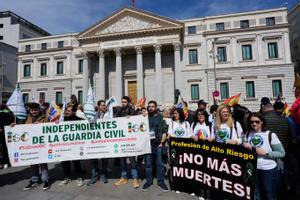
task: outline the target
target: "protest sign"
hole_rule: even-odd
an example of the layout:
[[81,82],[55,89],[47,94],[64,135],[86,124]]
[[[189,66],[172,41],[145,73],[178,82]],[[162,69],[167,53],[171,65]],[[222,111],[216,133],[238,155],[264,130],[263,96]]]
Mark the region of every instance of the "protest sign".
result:
[[229,199],[253,199],[255,186],[256,154],[254,150],[249,150],[241,146],[225,144],[200,140],[196,142],[194,140],[186,138],[171,138],[169,147],[171,171],[170,182],[173,190],[196,194],[200,196],[201,189],[210,190],[214,196],[225,196]]
[[20,166],[69,160],[122,157],[142,155],[142,154],[151,153],[148,118],[143,116],[132,116],[128,118],[127,117],[99,120],[92,122],[86,120],[62,122],[58,124],[54,123],[48,123],[17,125],[13,127],[7,126],[5,128],[6,141],[8,149],[10,161],[13,166]]

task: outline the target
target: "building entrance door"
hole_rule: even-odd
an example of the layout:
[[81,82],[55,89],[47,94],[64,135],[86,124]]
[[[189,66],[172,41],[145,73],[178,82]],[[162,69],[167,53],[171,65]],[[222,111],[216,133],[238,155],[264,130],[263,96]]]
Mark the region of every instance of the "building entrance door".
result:
[[132,98],[132,103],[135,103],[137,100],[137,81],[128,81],[128,85],[127,90],[128,96]]

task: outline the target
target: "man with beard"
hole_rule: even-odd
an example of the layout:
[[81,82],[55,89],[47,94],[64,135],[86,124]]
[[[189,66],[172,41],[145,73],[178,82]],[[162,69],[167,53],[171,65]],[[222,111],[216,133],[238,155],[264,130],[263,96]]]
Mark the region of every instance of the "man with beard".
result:
[[[124,96],[121,101],[122,105],[122,106],[118,111],[116,115],[116,117],[123,117],[128,116],[136,114],[135,113],[134,109],[131,107],[130,103],[130,99],[128,96]],[[127,168],[127,157],[122,157],[124,158],[120,158],[121,172],[121,177],[118,181],[113,184],[116,186],[118,186],[123,185],[128,183]],[[129,157],[131,168],[131,175],[133,179],[132,185],[134,189],[139,188],[138,173],[137,168],[137,164],[135,158],[136,157]]]
[[150,131],[150,135],[151,143],[152,153],[148,154],[145,155],[146,169],[146,183],[143,185],[142,190],[145,191],[153,184],[153,158],[155,158],[156,162],[157,183],[160,188],[167,193],[168,189],[168,188],[164,182],[164,170],[162,158],[162,150],[166,140],[166,134],[167,128],[162,115],[158,113],[157,108],[157,104],[154,100],[148,102],[148,115]]

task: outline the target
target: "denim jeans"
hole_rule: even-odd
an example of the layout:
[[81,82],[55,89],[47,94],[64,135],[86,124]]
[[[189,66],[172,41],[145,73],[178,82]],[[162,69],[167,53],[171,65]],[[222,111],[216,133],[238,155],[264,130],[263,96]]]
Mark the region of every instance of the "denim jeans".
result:
[[108,159],[106,158],[105,158],[101,159],[101,161],[102,165],[100,171],[99,168],[98,159],[93,159],[91,160],[92,168],[91,175],[91,179],[98,179],[99,175],[107,175]]
[[270,200],[275,200],[277,199],[278,185],[278,171],[276,166],[274,169],[268,170],[257,170],[256,182],[255,189],[255,200],[259,200],[263,199]]
[[34,182],[39,182],[39,178],[40,172],[39,174],[39,169],[41,169],[41,178],[42,182],[48,182],[49,177],[48,176],[48,167],[46,163],[42,163],[44,164],[31,165],[32,174],[31,181]]
[[75,170],[75,177],[78,178],[82,178],[82,170],[80,160],[77,160],[73,161],[65,161],[61,162],[63,169],[64,174],[64,178],[72,179],[71,178],[71,162],[73,163]]
[[161,147],[157,147],[153,150],[152,154],[147,154],[145,155],[146,169],[146,182],[152,184],[153,182],[153,159],[155,156],[156,164],[157,180],[158,184],[163,183],[164,183],[164,169],[162,159],[162,149]]
[[[130,161],[131,169],[131,175],[133,179],[137,179],[138,178],[137,165],[135,159],[135,157],[128,157]],[[127,173],[127,157],[123,157],[125,158],[120,158],[121,172],[121,177],[126,179],[128,178]]]

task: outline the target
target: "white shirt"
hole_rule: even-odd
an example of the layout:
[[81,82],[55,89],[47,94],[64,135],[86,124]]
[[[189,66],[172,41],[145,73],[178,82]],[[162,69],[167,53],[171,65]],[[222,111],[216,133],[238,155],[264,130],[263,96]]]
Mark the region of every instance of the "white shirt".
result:
[[168,130],[168,134],[172,136],[170,137],[186,138],[190,138],[192,135],[190,130],[190,126],[189,122],[185,121],[182,123],[177,122],[173,121],[172,120],[169,124]]
[[[215,124],[213,124],[211,133],[211,137],[214,138],[215,138],[216,141],[220,143],[226,143],[229,139],[238,141],[238,144],[241,144],[241,135],[243,131],[241,126],[239,122],[235,122],[236,124],[236,130],[233,123],[232,126],[232,133],[229,132],[231,132],[231,128],[226,124],[228,123],[222,123],[219,130],[215,126]],[[231,133],[231,138],[230,136]]]
[[200,139],[206,139],[211,137],[211,133],[210,128],[205,122],[201,124],[198,121],[196,125],[194,128],[194,123],[192,124],[191,129],[193,131],[191,131],[193,135],[198,137]]
[[[259,132],[255,133],[256,132],[250,132],[248,136],[248,138],[245,138],[245,142],[250,144],[253,148],[262,148],[268,152],[271,152],[272,150],[271,146],[272,144],[273,145],[280,144],[280,142],[276,134],[274,133],[272,133],[271,137],[271,145],[269,143],[269,138],[268,134],[271,134],[271,132],[267,131],[263,132]],[[265,156],[258,155],[257,160],[257,169],[263,170],[267,170],[274,169],[277,165],[276,161]]]

